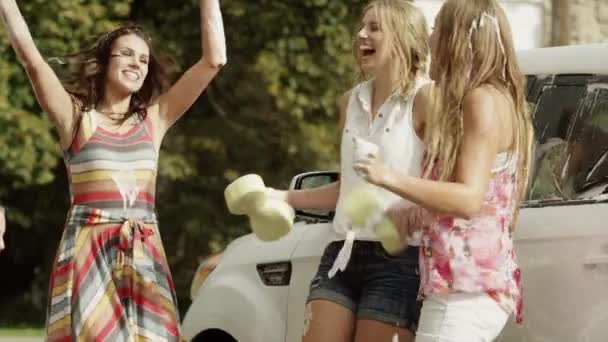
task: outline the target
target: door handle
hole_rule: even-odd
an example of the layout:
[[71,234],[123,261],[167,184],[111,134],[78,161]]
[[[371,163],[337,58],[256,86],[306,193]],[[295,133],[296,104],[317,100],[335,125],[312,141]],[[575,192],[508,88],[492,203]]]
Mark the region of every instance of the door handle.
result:
[[595,269],[601,266],[605,266],[608,265],[608,254],[606,255],[596,255],[587,257],[584,261],[584,264],[585,268],[590,269]]

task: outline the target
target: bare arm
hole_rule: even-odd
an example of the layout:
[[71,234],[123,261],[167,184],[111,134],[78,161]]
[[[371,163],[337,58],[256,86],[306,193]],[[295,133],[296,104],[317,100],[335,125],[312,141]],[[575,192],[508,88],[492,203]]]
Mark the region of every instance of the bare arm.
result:
[[71,144],[74,121],[73,107],[71,98],[52,69],[41,55],[35,44],[24,19],[20,12],[15,0],[0,0],[0,15],[8,32],[11,43],[32,84],[36,97],[43,110],[47,112],[59,131],[62,147],[66,148]]
[[430,101],[431,97],[430,93],[433,85],[429,84],[422,87],[417,93],[414,100],[413,113],[413,121],[414,129],[417,135],[422,139],[423,139],[424,128],[426,124],[426,114],[430,108]]
[[[305,190],[289,190],[287,196],[287,202],[295,208],[300,209],[327,210],[335,210],[339,196],[340,182],[338,181],[315,189]],[[343,131],[346,118],[346,111],[348,100],[350,96],[350,91],[341,96],[338,102],[339,110],[339,121],[338,125],[340,134]]]
[[372,160],[363,165],[357,165],[363,172],[368,174],[369,181],[385,188],[423,207],[432,211],[464,218],[469,218],[478,213],[482,205],[484,196],[487,191],[492,168],[498,149],[501,132],[499,121],[494,115],[494,104],[491,95],[485,90],[478,88],[466,96],[464,102],[464,136],[455,171],[455,182],[440,182],[409,176],[401,175],[385,168],[377,161]]
[[318,188],[306,190],[289,190],[287,196],[287,202],[293,207],[297,209],[310,210],[335,210],[339,193],[340,182],[337,181]]
[[[222,66],[226,64],[226,49],[222,17],[218,0],[200,0],[201,30],[202,55],[200,60],[188,69],[174,85],[165,93],[159,97],[156,110],[158,111],[158,134],[162,137],[167,130],[189,109],[219,71]],[[150,112],[155,112],[154,107]]]

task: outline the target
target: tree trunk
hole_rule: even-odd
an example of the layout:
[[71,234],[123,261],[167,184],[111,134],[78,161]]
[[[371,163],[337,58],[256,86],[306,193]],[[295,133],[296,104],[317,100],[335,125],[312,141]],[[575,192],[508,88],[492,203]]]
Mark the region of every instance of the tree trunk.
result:
[[569,45],[571,36],[570,13],[570,0],[552,0],[553,13],[552,24],[552,38],[551,45],[556,46]]

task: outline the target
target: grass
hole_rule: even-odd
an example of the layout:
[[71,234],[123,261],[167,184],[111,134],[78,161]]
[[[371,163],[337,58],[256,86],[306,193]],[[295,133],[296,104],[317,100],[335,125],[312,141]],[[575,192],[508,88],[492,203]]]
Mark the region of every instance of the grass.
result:
[[26,328],[28,327],[21,328],[17,328],[9,327],[11,328],[4,327],[0,327],[0,337],[27,336],[44,336],[44,328]]

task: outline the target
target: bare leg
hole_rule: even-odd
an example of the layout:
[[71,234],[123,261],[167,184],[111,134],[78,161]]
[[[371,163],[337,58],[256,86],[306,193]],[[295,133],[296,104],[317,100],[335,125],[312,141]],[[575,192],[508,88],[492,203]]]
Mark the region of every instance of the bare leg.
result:
[[345,307],[330,301],[324,300],[312,300],[306,307],[304,329],[302,342],[352,342],[354,333],[355,321],[353,312]]
[[406,328],[402,328],[377,321],[371,320],[358,320],[356,324],[356,331],[355,342],[393,342],[394,336],[398,335],[398,342],[414,342],[414,333]]

